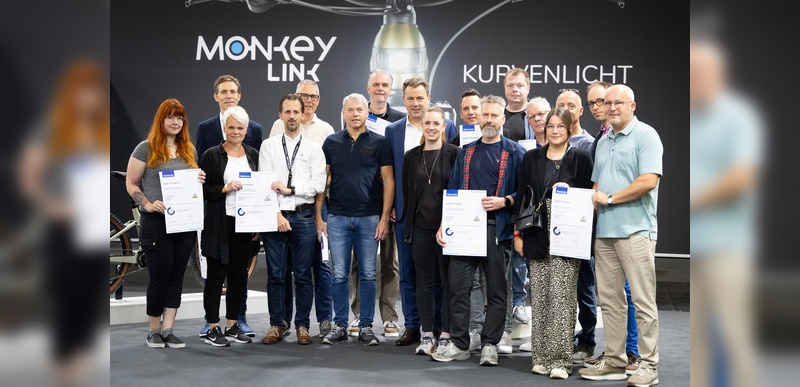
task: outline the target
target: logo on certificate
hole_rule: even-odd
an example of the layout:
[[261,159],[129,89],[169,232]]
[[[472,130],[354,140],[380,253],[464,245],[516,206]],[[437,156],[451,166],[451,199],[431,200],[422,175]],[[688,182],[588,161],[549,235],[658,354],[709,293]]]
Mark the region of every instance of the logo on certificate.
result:
[[557,236],[561,234],[561,230],[557,227],[554,227],[553,230],[553,234]]
[[245,210],[244,212],[243,208],[239,208],[237,212],[237,214],[240,216],[244,216],[245,214]]
[[171,207],[168,207],[166,211],[167,214],[169,215],[173,215],[175,214],[175,210]]
[[449,227],[445,229],[445,234],[448,236],[452,236],[454,233],[451,228],[450,229]]

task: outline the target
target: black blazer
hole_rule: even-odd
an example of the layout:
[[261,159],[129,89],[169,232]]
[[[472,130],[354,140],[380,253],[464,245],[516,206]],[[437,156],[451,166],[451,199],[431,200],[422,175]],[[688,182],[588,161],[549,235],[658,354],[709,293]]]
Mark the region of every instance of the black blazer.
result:
[[[200,158],[199,166],[206,174],[206,179],[203,185],[204,202],[205,206],[204,227],[201,236],[201,245],[203,253],[206,257],[220,260],[224,264],[228,264],[228,256],[227,223],[225,209],[225,199],[227,194],[221,192],[225,184],[223,177],[228,161],[228,154],[221,144],[208,149]],[[243,143],[248,163],[252,171],[257,171],[259,158],[257,149]]]
[[[423,146],[421,145],[408,151],[404,157],[402,172],[402,179],[403,195],[405,206],[405,215],[404,240],[409,244],[412,238],[414,218],[417,210],[417,205],[418,199],[422,194],[424,187],[417,186],[414,176],[422,160],[423,154]],[[442,149],[442,153],[439,159],[437,168],[441,168],[442,172],[441,176],[444,187],[447,187],[451,174],[452,168],[456,161],[460,148],[454,145],[448,143],[444,143]],[[395,216],[400,218],[400,213]]]
[[[202,156],[206,150],[222,143],[223,139],[221,129],[220,115],[215,116],[203,121],[198,126],[195,141],[195,146],[197,150],[198,158]],[[262,127],[259,123],[251,120],[248,125],[247,132],[243,143],[252,147],[259,151],[263,140]]]
[[[543,147],[533,149],[525,153],[521,169],[518,176],[517,199],[514,205],[514,221],[519,212],[528,184],[533,188],[535,206],[541,199],[542,192],[547,199],[552,196],[552,186],[558,182],[565,182],[571,187],[591,189],[593,185],[591,179],[593,164],[590,154],[586,151],[569,146],[561,162],[559,172],[545,188],[549,175],[545,176],[546,157],[549,144]],[[534,231],[523,232],[523,255],[529,259],[543,259],[549,252],[549,215],[544,203],[540,211],[545,228]]]

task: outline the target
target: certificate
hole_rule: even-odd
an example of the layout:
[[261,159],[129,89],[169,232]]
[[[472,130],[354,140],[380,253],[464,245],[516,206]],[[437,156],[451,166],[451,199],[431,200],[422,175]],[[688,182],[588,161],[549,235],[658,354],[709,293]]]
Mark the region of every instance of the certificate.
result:
[[366,128],[371,131],[381,135],[385,137],[385,131],[386,127],[390,124],[390,122],[374,115],[369,113],[366,123]]
[[239,180],[242,184],[242,189],[236,192],[236,211],[235,228],[237,233],[256,232],[270,232],[277,231],[277,214],[279,210],[279,201],[277,193],[270,188],[272,184],[277,178],[275,172],[239,172]]
[[537,143],[535,139],[532,139],[528,140],[519,140],[518,143],[520,145],[527,151],[537,148]]
[[591,198],[594,191],[589,189],[554,187],[552,197],[550,241],[550,253],[554,256],[568,257],[589,260],[591,255],[592,229],[594,210]]
[[204,213],[202,183],[198,180],[199,169],[185,169],[183,170],[169,170],[159,172],[163,201],[166,207],[165,216],[166,230],[167,234],[203,230]]
[[486,257],[487,252],[486,238],[487,222],[487,214],[481,203],[482,199],[487,196],[485,190],[444,190],[443,195],[442,238],[447,244],[443,249],[443,255],[472,256]]
[[462,147],[475,141],[481,138],[482,134],[480,126],[476,125],[459,125],[459,136],[460,142],[459,146]]
[[319,241],[321,245],[321,250],[322,262],[328,262],[329,260],[329,248],[328,237],[323,233],[322,233],[319,239]]

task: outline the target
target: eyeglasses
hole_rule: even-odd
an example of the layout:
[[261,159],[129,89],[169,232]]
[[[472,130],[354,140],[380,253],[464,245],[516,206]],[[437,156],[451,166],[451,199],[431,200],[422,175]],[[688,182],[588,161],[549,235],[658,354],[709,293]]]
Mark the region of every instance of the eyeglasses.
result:
[[589,101],[585,104],[587,108],[591,108],[593,105],[599,107],[603,106],[604,102],[604,98],[600,98],[594,101]]
[[315,101],[319,100],[320,96],[321,95],[314,94],[300,93],[301,98],[305,100],[305,99],[309,99],[313,101]]
[[544,119],[549,112],[550,111],[542,111],[537,114],[533,115],[528,115],[527,118],[529,120],[533,120],[537,117]]
[[545,127],[545,129],[552,132],[559,131],[566,131],[567,127],[563,124],[559,124],[556,126],[551,124],[547,124]]
[[563,88],[558,90],[559,93],[563,93],[569,91],[573,92],[577,94],[579,94],[579,90],[578,89],[568,88]]
[[165,117],[166,120],[170,120],[171,121],[176,120],[183,123],[184,119],[182,116],[170,115]]
[[631,102],[629,101],[605,101],[604,103],[604,107],[607,108],[611,108],[612,104],[615,108],[619,109],[624,105],[627,103]]

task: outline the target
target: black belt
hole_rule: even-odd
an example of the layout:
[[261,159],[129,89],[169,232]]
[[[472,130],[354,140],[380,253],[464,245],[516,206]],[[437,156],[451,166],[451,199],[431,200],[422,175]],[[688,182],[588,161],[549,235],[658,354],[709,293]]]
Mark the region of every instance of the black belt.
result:
[[289,212],[297,212],[304,211],[309,209],[313,210],[314,208],[314,204],[312,203],[306,203],[308,204],[303,204],[296,206],[294,211],[286,211]]

